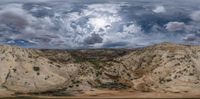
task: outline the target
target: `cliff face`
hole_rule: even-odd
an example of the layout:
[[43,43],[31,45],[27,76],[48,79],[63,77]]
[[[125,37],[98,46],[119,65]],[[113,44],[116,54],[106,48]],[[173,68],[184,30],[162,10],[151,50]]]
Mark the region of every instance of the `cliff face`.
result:
[[188,46],[165,43],[148,47],[131,50],[120,49],[118,50],[82,50],[78,51],[46,50],[41,50],[25,49],[17,47],[7,46],[0,46],[0,82],[1,88],[17,93],[36,93],[52,91],[56,91],[60,89],[64,92],[68,91],[81,90],[88,90],[92,88],[122,89],[129,89],[141,91],[156,91],[179,92],[200,91],[200,46]]

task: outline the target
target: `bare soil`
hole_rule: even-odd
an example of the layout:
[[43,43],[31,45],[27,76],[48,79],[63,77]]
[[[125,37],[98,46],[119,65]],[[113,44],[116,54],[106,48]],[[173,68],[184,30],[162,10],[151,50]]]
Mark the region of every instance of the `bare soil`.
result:
[[103,98],[199,98],[200,96],[198,92],[194,92],[190,93],[187,92],[183,93],[178,93],[162,92],[143,92],[137,91],[121,90],[111,90],[101,89],[97,89],[99,90],[95,90],[87,91],[82,94],[78,94],[70,96],[58,96],[60,97],[54,96],[35,96],[25,95],[21,95],[4,98],[0,98],[1,99],[66,99],[73,98],[77,99],[82,98],[92,98],[90,99],[98,98],[96,99]]

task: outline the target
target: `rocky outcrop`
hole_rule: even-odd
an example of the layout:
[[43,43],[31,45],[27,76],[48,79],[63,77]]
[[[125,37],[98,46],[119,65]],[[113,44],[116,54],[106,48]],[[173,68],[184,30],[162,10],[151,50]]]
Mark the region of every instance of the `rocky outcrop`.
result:
[[79,65],[77,64],[65,64],[65,65],[53,62],[46,58],[39,56],[40,51],[37,50],[25,49],[17,47],[5,46],[1,46],[0,49],[0,83],[1,87],[5,88],[8,90],[13,91],[19,93],[35,93],[44,92],[48,91],[55,90],[67,87],[71,82],[70,78],[71,79],[74,79],[79,70]]
[[72,91],[79,90],[90,90],[95,88],[120,89],[129,89],[146,92],[152,91],[163,92],[187,92],[200,91],[200,46],[191,46],[181,45],[166,43],[156,45],[132,50],[118,49],[114,50],[110,49],[94,50],[77,50],[73,51],[55,50],[40,50],[26,49],[17,47],[9,46],[0,46],[0,89],[4,88],[9,91],[17,93],[35,93],[46,92],[50,91],[53,92],[57,92],[57,90],[62,89],[62,93],[68,93]]
[[133,88],[136,90],[145,91],[158,91],[179,92],[184,92],[196,90],[200,90],[200,56],[199,51],[200,47],[194,46],[188,46],[165,43],[162,43],[164,44],[155,45],[150,47],[139,49],[130,53],[130,54],[120,57],[115,60],[117,62],[112,62],[113,66],[107,66],[107,71],[103,74],[109,74],[114,76],[118,76],[117,80],[120,82],[129,84]]

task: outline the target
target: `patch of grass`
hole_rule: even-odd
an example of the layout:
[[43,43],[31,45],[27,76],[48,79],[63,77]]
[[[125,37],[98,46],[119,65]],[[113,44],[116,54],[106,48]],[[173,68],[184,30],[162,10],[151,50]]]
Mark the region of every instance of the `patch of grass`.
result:
[[94,67],[96,70],[100,70],[102,67],[103,64],[104,66],[104,62],[96,60],[89,60],[90,63],[94,65]]
[[76,56],[72,57],[76,60],[73,62],[77,63],[80,63],[86,61],[84,58]]

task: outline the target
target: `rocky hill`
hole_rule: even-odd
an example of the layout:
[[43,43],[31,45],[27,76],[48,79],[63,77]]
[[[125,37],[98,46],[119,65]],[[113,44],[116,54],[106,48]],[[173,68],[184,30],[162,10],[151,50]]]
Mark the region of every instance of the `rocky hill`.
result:
[[156,45],[131,52],[131,53],[121,57],[115,59],[116,62],[112,62],[113,66],[107,66],[106,73],[113,76],[118,76],[119,81],[123,83],[126,81],[125,83],[129,83],[131,87],[137,90],[146,91],[160,91],[181,92],[186,92],[200,89],[200,74],[199,76],[200,70],[200,47],[196,46],[187,46],[164,43],[162,44]]
[[38,94],[63,95],[67,95],[72,93],[83,92],[89,90],[99,89],[120,90],[132,90],[144,92],[171,92],[176,93],[185,92],[183,93],[192,92],[200,92],[200,46],[191,46],[181,45],[166,43],[155,45],[143,48],[133,49],[110,49],[88,50],[46,50],[26,49],[18,47],[12,46],[0,46],[0,93],[6,91],[12,92],[14,94],[22,94],[26,93],[31,94]]
[[20,93],[33,93],[44,92],[46,91],[60,89],[64,87],[70,83],[69,80],[74,78],[79,68],[79,64],[66,64],[64,65],[53,62],[50,60],[41,56],[39,56],[40,51],[28,49],[18,48],[20,47],[5,46],[1,46],[0,49],[0,83],[1,87],[13,92]]

